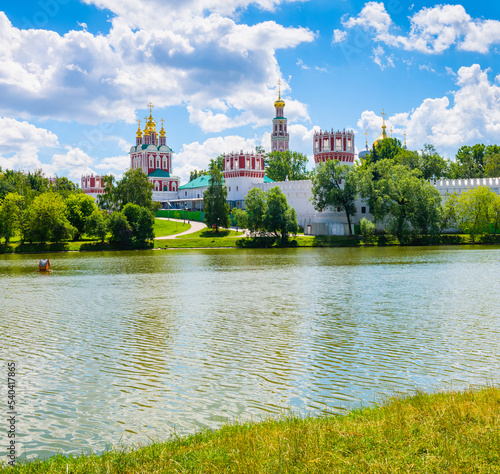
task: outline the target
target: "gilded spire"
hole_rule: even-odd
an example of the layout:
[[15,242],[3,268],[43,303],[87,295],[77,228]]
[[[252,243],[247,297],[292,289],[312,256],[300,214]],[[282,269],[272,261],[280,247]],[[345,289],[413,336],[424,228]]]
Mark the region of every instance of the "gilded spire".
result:
[[274,103],[275,108],[281,108],[285,107],[285,102],[282,100],[281,95],[281,80],[278,81],[279,91],[279,96],[278,100]]
[[368,146],[368,131],[369,130],[365,129],[366,145],[367,148]]
[[405,129],[403,136],[404,134],[404,147],[406,150],[407,146],[407,140],[406,142],[407,134]]
[[147,122],[146,123],[144,130],[144,136],[148,135],[150,134],[149,121],[148,117],[146,117],[143,119]]
[[160,132],[160,137],[165,137],[166,135],[166,133],[164,129],[164,120],[163,117],[160,121],[162,122],[162,126]]
[[139,119],[137,119],[138,125],[138,129],[136,135],[139,139],[140,138],[142,137],[141,124],[141,120]]
[[382,114],[383,122],[382,129],[382,133],[373,143],[373,145],[376,145],[386,138],[388,138],[388,136],[386,130],[385,119],[386,115],[385,110],[384,108]]

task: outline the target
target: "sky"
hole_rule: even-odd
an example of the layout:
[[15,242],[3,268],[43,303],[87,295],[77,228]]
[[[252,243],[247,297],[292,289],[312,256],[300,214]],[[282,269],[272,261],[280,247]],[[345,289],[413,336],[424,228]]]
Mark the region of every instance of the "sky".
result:
[[464,1],[452,4],[427,1],[291,0],[25,0],[18,2],[2,2],[0,9],[0,165],[3,169],[42,170],[48,176],[67,176],[77,183],[85,173],[112,173],[119,177],[130,166],[128,151],[135,142],[137,122],[148,114],[147,103],[154,103],[153,116],[158,121],[163,118],[169,146],[173,149],[173,173],[186,183],[192,170],[206,168],[211,158],[234,151],[252,151],[259,145],[270,151],[270,133],[279,80],[290,132],[290,149],[306,154],[313,168],[312,140],[315,130],[353,129],[358,151],[381,134],[382,111],[386,111],[387,132],[403,141],[406,130],[408,148],[420,150],[424,144],[433,144],[440,154],[452,159],[460,146],[478,143],[500,144],[500,2]]

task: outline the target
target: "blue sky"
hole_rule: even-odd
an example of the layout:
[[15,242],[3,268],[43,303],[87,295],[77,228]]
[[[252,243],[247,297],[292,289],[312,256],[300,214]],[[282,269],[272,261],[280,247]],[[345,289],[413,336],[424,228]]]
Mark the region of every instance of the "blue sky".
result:
[[278,83],[281,78],[293,150],[305,153],[312,159],[312,135],[316,129],[355,129],[357,149],[364,148],[366,128],[370,144],[380,133],[382,108],[387,114],[388,127],[401,140],[406,129],[409,148],[418,149],[430,142],[445,156],[452,158],[461,144],[500,143],[500,3],[465,1],[453,4],[424,1],[292,0],[28,0],[4,4],[0,13],[0,167],[30,170],[41,167],[47,175],[65,175],[78,182],[81,174],[90,172],[122,174],[129,164],[127,151],[135,141],[136,119],[147,116],[146,104],[153,101],[155,119],[164,118],[168,144],[174,151],[174,172],[184,184],[191,170],[205,168],[211,158],[225,152],[254,149],[259,144],[270,150],[270,129]]

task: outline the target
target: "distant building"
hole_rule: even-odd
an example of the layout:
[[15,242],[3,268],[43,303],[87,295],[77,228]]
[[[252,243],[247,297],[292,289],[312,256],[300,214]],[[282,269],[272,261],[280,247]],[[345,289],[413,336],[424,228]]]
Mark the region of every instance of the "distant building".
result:
[[138,120],[138,129],[136,135],[136,145],[130,148],[131,169],[142,169],[144,173],[148,176],[149,181],[153,184],[153,201],[166,201],[177,198],[179,183],[179,177],[171,175],[172,169],[172,149],[166,143],[166,133],[163,126],[163,118],[161,130],[158,135],[156,128],[156,123],[152,116],[152,111],[153,105],[149,103],[150,115],[146,120],[146,124],[143,132],[141,129],[140,120]]
[[284,115],[284,111],[285,103],[281,96],[279,89],[279,98],[275,101],[274,105],[275,109],[275,117],[272,122],[273,124],[273,129],[271,135],[271,151],[285,151],[289,150],[289,134],[287,128],[287,119]]
[[105,193],[104,187],[103,176],[99,175],[89,174],[81,177],[81,188],[84,193],[89,195],[96,199],[100,195]]
[[353,165],[355,158],[354,132],[352,130],[346,132],[345,129],[342,131],[323,131],[315,132],[313,138],[313,149],[315,166],[316,164],[330,160],[336,160],[345,164]]

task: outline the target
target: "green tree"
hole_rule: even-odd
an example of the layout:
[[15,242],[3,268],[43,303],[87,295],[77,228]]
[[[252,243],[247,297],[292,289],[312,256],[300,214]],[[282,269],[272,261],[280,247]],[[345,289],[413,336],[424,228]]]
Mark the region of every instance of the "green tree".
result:
[[289,234],[295,235],[298,231],[298,224],[295,209],[289,207],[286,197],[281,191],[278,186],[275,186],[266,193],[266,202],[267,204],[265,213],[263,217],[263,224],[265,230],[281,238],[281,243],[284,244],[288,239]]
[[422,178],[426,180],[437,179],[447,176],[449,164],[447,160],[439,155],[432,144],[424,144],[424,148],[422,150],[420,155],[421,159],[421,164],[419,168],[422,173]]
[[105,194],[99,196],[99,205],[102,209],[115,210],[122,210],[126,204],[131,203],[150,209],[154,214],[159,208],[160,204],[153,201],[152,196],[153,185],[149,180],[147,176],[140,168],[127,170],[120,181],[116,182],[113,176],[109,175],[103,177]]
[[227,189],[223,182],[223,176],[216,162],[212,159],[210,167],[210,181],[208,186],[204,193],[203,199],[204,213],[204,220],[208,227],[214,227],[217,233],[220,227],[225,228],[230,227],[229,209],[229,205],[227,202]]
[[500,153],[495,153],[487,154],[484,159],[485,169],[484,173],[485,177],[500,177]]
[[247,216],[247,224],[246,228],[254,235],[264,230],[264,223],[263,219],[267,209],[267,197],[265,192],[259,188],[250,189],[245,198],[245,205]]
[[[424,234],[438,231],[441,216],[440,209],[441,198],[439,192],[427,181],[420,179],[420,170],[410,170],[402,165],[395,164],[389,160],[381,160],[362,173],[360,182],[361,196],[367,199],[372,212],[376,221],[384,221],[388,230],[396,236],[401,243],[408,233],[419,233]],[[372,179],[375,172],[379,178]]]
[[76,184],[71,181],[66,177],[56,177],[56,182],[50,185],[52,190],[57,192],[61,194],[66,200],[71,194],[78,192],[78,188]]
[[123,212],[118,211],[114,211],[108,218],[108,229],[111,235],[110,241],[119,242],[124,245],[128,245],[132,238],[132,230],[127,218]]
[[246,211],[235,207],[231,211],[231,213],[237,226],[242,229],[246,229],[248,226],[248,216]]
[[62,197],[58,193],[47,192],[41,194],[34,199],[26,214],[25,233],[25,237],[30,241],[35,241],[43,243],[49,241],[59,242],[63,240],[71,238],[76,229],[70,224],[67,218],[67,209]]
[[106,216],[105,211],[95,209],[90,216],[87,217],[85,224],[84,230],[85,234],[91,237],[95,237],[99,238],[103,243],[105,239],[107,234],[107,229]]
[[316,210],[321,211],[325,209],[335,209],[340,207],[346,215],[349,229],[349,235],[352,235],[352,229],[351,218],[356,212],[355,201],[357,194],[357,181],[356,170],[351,166],[346,164],[342,164],[336,160],[329,160],[324,163],[319,163],[312,177],[312,197],[311,199]]
[[74,237],[75,240],[79,240],[81,235],[85,230],[85,226],[87,219],[97,208],[94,199],[89,195],[82,193],[73,193],[65,201],[67,212],[67,217],[70,223],[76,230]]
[[457,152],[456,157],[458,176],[452,176],[455,178],[461,179],[482,178],[484,175],[484,166],[485,144],[477,144],[472,146],[462,146]]
[[8,193],[0,204],[0,238],[4,238],[7,244],[11,238],[14,237],[21,227],[21,212],[23,205],[23,198],[17,193]]
[[371,242],[373,238],[376,229],[376,225],[375,224],[364,217],[363,217],[360,222],[360,232],[365,242]]
[[495,235],[500,229],[500,195],[496,195],[490,205],[490,216],[491,224],[493,228],[493,231]]
[[386,138],[379,142],[376,146],[376,152],[378,160],[377,161],[386,159],[393,160],[400,152],[403,149],[400,140],[396,138]]
[[483,234],[488,232],[488,227],[492,221],[492,217],[490,214],[492,205],[495,200],[497,195],[487,187],[482,186],[471,189],[462,193],[457,199],[457,218],[460,229],[471,236],[472,240],[475,241],[477,235]]
[[283,152],[275,151],[269,154],[267,159],[268,163],[266,169],[266,175],[271,179],[275,181],[284,181],[288,178],[289,181],[307,179],[308,175],[306,170],[308,159],[304,154],[287,150]]
[[189,182],[190,182],[196,179],[204,174],[204,171],[194,169],[196,170],[191,171],[190,174]]
[[154,229],[154,215],[148,208],[139,206],[135,204],[129,203],[123,208],[123,213],[126,217],[132,231],[132,238],[134,242],[139,245],[144,244],[146,240],[152,240],[155,238]]

